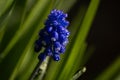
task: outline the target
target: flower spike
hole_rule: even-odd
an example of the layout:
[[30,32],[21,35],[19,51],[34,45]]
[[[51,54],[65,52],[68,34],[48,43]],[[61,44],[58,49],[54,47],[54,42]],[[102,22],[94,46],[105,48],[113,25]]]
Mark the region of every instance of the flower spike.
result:
[[39,39],[37,41],[36,39],[35,48],[35,52],[39,52],[42,48],[43,47],[45,48],[43,52],[39,54],[38,58],[43,61],[44,60],[46,56],[52,56],[53,60],[58,61],[60,60],[60,54],[65,52],[65,48],[68,42],[68,38],[70,33],[67,29],[68,25],[69,25],[69,21],[66,20],[66,19],[68,15],[64,13],[62,12],[64,11],[54,9],[54,10],[51,11],[49,15],[47,20],[46,20],[44,25],[46,26],[40,31],[39,35]]

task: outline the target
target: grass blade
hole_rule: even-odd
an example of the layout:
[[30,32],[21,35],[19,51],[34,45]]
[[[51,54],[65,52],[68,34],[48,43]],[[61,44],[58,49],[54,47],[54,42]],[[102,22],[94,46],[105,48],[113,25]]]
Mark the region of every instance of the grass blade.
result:
[[18,41],[33,25],[35,25],[33,24],[39,21],[36,21],[42,13],[43,11],[44,13],[44,7],[47,2],[47,0],[42,0],[38,1],[38,2],[34,7],[26,20],[22,26],[23,27],[19,29],[15,34],[15,35],[7,46],[5,50],[0,54],[0,63],[2,60],[3,59],[7,56],[8,53]]
[[58,9],[64,10],[65,12],[69,11],[70,8],[74,5],[77,0],[68,0],[70,1],[64,0],[57,0],[55,6],[54,7]]
[[2,22],[0,24],[0,44],[1,44],[3,36],[4,35],[7,24],[13,11],[13,9],[14,5],[12,8],[8,13],[8,15],[7,13],[4,19],[2,19]]
[[9,9],[12,4],[15,0],[0,0],[0,19],[1,17],[7,10],[8,9]]
[[[34,7],[29,16],[26,20],[22,26],[24,26],[24,27],[19,29],[15,35],[12,40],[12,44],[11,42],[4,52],[6,53],[1,55],[4,55],[4,58],[2,62],[1,63],[0,69],[4,69],[2,70],[1,70],[0,74],[2,75],[6,75],[6,77],[2,76],[0,76],[0,79],[8,79],[10,76],[11,74],[11,79],[14,79],[16,77],[16,73],[18,76],[19,69],[18,71],[19,66],[21,70],[21,63],[24,61],[26,62],[28,60],[29,60],[29,57],[26,58],[25,56],[28,55],[33,54],[32,52],[32,50],[29,54],[24,52],[28,52],[31,48],[33,45],[35,39],[37,35],[39,30],[40,30],[41,24],[41,23],[45,23],[43,22],[43,18],[47,17],[44,15],[49,14],[45,12],[48,10],[50,10],[51,6],[50,8],[51,4],[48,4],[52,1],[42,0],[40,0]],[[25,71],[26,75],[27,75],[31,74],[29,72],[28,70],[28,73],[26,72]],[[35,67],[29,67],[31,68],[27,68],[27,69],[32,69]],[[34,63],[32,64],[35,64],[36,59],[35,61],[30,61]],[[26,66],[27,67],[29,66],[26,65],[22,66],[22,67]],[[22,56],[23,56],[22,59],[19,58]],[[28,59],[26,61],[24,59],[24,58]],[[32,55],[31,55],[30,58],[34,56]],[[16,69],[16,65],[19,65],[17,67]],[[6,67],[9,66],[9,69]],[[32,60],[33,60],[35,59],[30,59]],[[32,63],[28,64],[31,65],[31,64]],[[13,73],[13,74],[10,73],[14,72]],[[25,78],[21,77],[22,78],[24,79]],[[38,27],[39,24],[39,29]],[[7,68],[5,69],[2,68]],[[24,77],[26,78],[25,75]],[[32,36],[32,40],[31,38]],[[30,76],[28,76],[26,76],[28,77]],[[36,21],[33,21],[34,20]],[[24,33],[21,33],[22,32]],[[19,37],[16,37],[17,36]],[[19,60],[20,59],[20,62]],[[17,63],[18,61],[18,64]],[[31,71],[33,70],[30,70]],[[22,60],[23,59],[23,61]]]
[[114,76],[114,74],[118,73],[120,70],[120,56],[118,56],[114,62],[100,75],[94,80],[112,80],[110,79],[115,80],[111,78],[115,77]]
[[99,4],[100,0],[91,0],[90,4],[87,11],[83,21],[81,25],[81,27],[78,34],[72,49],[71,52],[71,54],[70,54],[65,66],[62,71],[58,79],[59,80],[67,80],[72,76],[69,76],[73,67],[73,65],[76,61],[76,57],[79,52],[79,48],[81,47],[82,43],[84,43],[85,40],[87,36],[87,34],[89,30],[95,15],[97,9]]

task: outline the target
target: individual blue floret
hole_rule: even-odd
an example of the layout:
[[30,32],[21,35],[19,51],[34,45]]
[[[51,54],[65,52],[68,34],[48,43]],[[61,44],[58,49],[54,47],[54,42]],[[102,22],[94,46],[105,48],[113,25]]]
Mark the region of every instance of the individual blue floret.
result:
[[67,30],[68,24],[69,26],[69,21],[66,20],[66,19],[68,15],[64,13],[62,12],[64,11],[54,9],[54,10],[51,11],[49,15],[47,20],[46,20],[44,25],[46,26],[41,30],[40,30],[39,34],[39,38],[40,39],[36,40],[35,47],[35,52],[39,52],[42,48],[43,47],[44,47],[44,51],[43,52],[39,54],[38,58],[43,61],[46,57],[47,56],[52,56],[52,57],[55,61],[59,61],[60,59],[60,54],[65,52],[66,46],[69,41],[68,42],[68,38],[70,34],[71,33]]
[[54,51],[59,52],[61,48],[61,46],[60,42],[56,42],[58,41],[54,42],[53,46],[54,44],[53,48],[54,46]]
[[60,59],[60,55],[59,54],[55,54],[54,52],[53,57],[53,58],[55,61],[59,61]]
[[57,41],[58,40],[58,36],[59,36],[58,32],[55,31],[51,32],[51,36],[50,34],[51,38],[51,41]]

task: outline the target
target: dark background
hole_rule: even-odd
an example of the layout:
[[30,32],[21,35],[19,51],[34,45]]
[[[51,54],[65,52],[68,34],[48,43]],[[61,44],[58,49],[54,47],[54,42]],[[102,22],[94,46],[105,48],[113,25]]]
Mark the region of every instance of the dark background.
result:
[[[87,39],[88,44],[91,45],[91,44],[95,45],[96,48],[92,56],[88,61],[86,64],[87,70],[79,79],[80,80],[92,80],[105,69],[110,65],[113,60],[114,62],[114,60],[118,55],[119,53],[120,55],[120,11],[119,13],[120,9],[120,5],[119,0],[101,0],[101,2],[98,9],[97,13],[94,20],[90,31]],[[85,2],[83,3],[89,4],[89,1],[91,0],[78,0],[77,2],[71,11],[71,14],[76,11],[78,7],[81,4],[79,3]]]

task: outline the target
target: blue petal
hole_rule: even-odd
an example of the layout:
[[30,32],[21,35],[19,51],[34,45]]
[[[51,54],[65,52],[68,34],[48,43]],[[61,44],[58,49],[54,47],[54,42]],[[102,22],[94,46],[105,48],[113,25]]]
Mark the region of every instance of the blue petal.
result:
[[61,46],[60,42],[55,42],[54,45],[55,50],[58,50],[59,51],[61,47]]
[[65,48],[64,46],[61,46],[61,48],[59,52],[62,53],[64,53],[66,49]]
[[53,27],[51,26],[46,26],[45,29],[49,34],[53,29]]
[[52,49],[49,47],[48,46],[45,50],[45,54],[49,56],[53,55],[52,54]]
[[58,54],[54,54],[53,57],[53,58],[55,61],[59,61],[60,60],[60,56]]
[[56,31],[53,31],[51,34],[51,39],[52,41],[56,41],[57,40],[59,35],[58,34]]

